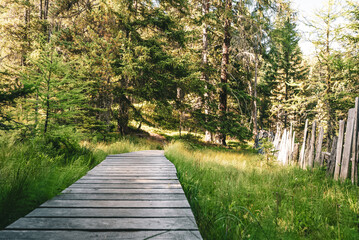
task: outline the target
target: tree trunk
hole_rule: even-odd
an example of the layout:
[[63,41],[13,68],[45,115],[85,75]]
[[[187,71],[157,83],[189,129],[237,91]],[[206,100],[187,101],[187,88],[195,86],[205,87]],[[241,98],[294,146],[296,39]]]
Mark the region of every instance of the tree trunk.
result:
[[226,135],[223,131],[223,127],[226,123],[227,103],[227,94],[228,96],[227,89],[228,76],[229,52],[231,37],[230,32],[231,20],[230,16],[232,9],[232,0],[226,0],[225,10],[224,31],[224,37],[222,49],[221,76],[220,74],[221,80],[221,86],[219,95],[220,127],[219,140],[222,145],[226,146]]
[[[327,115],[327,128],[328,126],[327,135],[327,142],[329,148],[329,143],[332,142],[332,138],[335,134],[333,124],[334,120],[333,119],[333,112],[332,110],[330,97],[331,93],[331,77],[330,56],[330,21],[327,22],[326,37],[326,64],[327,70],[326,85],[326,89],[325,93],[326,97],[325,96]],[[330,12],[328,12],[329,16]]]
[[128,114],[129,110],[129,106],[127,97],[123,95],[123,96],[120,97],[119,102],[119,106],[117,120],[118,127],[117,125],[118,131],[122,137],[128,133],[128,126],[129,118]]
[[[203,27],[202,42],[202,77],[201,75],[202,81],[205,81],[205,88],[206,92],[204,94],[204,110],[206,117],[205,121],[208,122],[208,120],[207,116],[209,113],[209,95],[208,90],[209,80],[207,72],[208,64],[208,35],[207,30],[208,26],[206,20],[204,18],[202,26]],[[202,3],[202,14],[205,18],[209,11],[209,0],[203,0]],[[206,128],[205,133],[205,141],[209,143],[212,139],[211,134]]]
[[[44,133],[46,133],[48,129],[49,118],[50,108],[50,101],[51,79],[52,70],[51,72],[51,67],[50,65],[49,72],[49,73],[47,81],[47,88],[46,105],[46,113],[44,129]],[[50,64],[52,65],[53,60],[52,59],[52,54],[51,57]]]
[[253,130],[253,135],[256,136],[258,132],[257,115],[257,87],[258,69],[258,56],[256,52],[255,57],[255,75],[254,79],[253,94],[253,107],[252,112]]

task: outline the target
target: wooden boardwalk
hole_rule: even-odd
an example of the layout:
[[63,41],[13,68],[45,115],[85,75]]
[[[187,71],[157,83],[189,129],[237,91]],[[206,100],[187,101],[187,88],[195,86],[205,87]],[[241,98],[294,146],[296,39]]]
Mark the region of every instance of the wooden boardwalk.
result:
[[5,230],[0,232],[0,239],[130,239],[201,239],[193,214],[176,175],[176,170],[173,164],[164,157],[163,151],[141,151],[126,154],[110,155],[100,164],[90,171],[83,177],[62,192],[62,194],[46,202],[32,212],[8,226]]

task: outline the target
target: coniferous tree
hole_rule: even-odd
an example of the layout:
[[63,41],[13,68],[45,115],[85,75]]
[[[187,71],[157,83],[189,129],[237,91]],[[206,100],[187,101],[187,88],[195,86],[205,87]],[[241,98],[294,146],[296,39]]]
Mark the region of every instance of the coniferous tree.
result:
[[279,14],[275,28],[271,34],[271,48],[268,54],[268,60],[265,67],[265,74],[264,78],[265,84],[271,91],[270,98],[271,106],[270,110],[275,117],[276,121],[279,121],[283,123],[284,127],[287,127],[290,121],[294,121],[296,113],[295,106],[295,97],[300,91],[301,82],[307,77],[308,71],[304,64],[301,51],[298,44],[299,38],[296,28],[295,15],[289,7],[289,5],[287,5],[284,11]]

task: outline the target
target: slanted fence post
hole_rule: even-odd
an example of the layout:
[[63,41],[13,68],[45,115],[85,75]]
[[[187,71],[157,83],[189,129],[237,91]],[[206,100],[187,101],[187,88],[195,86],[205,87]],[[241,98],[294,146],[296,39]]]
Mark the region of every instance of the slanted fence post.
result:
[[343,154],[341,166],[340,171],[340,179],[343,181],[348,178],[349,174],[349,165],[350,161],[351,151],[353,136],[354,117],[355,113],[355,109],[354,108],[349,110],[348,115],[346,131],[345,136],[345,140]]
[[299,160],[301,169],[302,168],[304,168],[304,163],[305,153],[306,141],[307,135],[308,119],[307,119],[305,123],[305,127],[303,137],[303,142],[302,147],[300,153]]
[[337,145],[336,154],[336,158],[334,174],[334,179],[337,180],[338,180],[340,172],[341,163],[342,155],[343,144],[344,134],[345,120],[340,120],[339,123],[339,132]]
[[357,170],[358,166],[358,142],[358,131],[359,107],[359,99],[358,96],[355,100],[355,114],[353,136],[352,155],[352,165],[351,178],[352,184],[357,185],[358,181],[358,174]]
[[309,168],[313,168],[314,166],[314,154],[316,131],[316,121],[313,121],[312,128],[311,139],[309,151],[308,158],[308,164]]
[[323,164],[323,158],[321,158],[322,146],[323,141],[324,131],[323,127],[321,125],[319,132],[319,134],[316,148],[315,163],[316,164],[320,166],[324,165]]
[[327,166],[327,173],[329,176],[333,176],[335,167],[336,159],[337,148],[338,142],[338,137],[336,136],[335,135],[333,139],[331,151]]

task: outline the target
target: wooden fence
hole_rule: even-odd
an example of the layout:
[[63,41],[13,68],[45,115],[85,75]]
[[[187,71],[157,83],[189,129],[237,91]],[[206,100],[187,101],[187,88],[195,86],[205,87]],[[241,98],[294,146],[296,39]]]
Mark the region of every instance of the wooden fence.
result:
[[278,127],[273,142],[274,148],[276,151],[278,161],[284,165],[297,164],[304,169],[311,169],[315,167],[319,167],[326,166],[327,173],[335,179],[343,181],[350,178],[353,184],[358,184],[358,171],[359,145],[358,127],[359,111],[359,98],[355,98],[355,107],[349,110],[347,120],[339,120],[339,131],[338,136],[334,136],[330,148],[327,153],[322,151],[323,144],[324,130],[322,126],[317,127],[318,123],[314,120],[311,125],[311,132],[310,130],[309,121],[306,119],[302,143],[295,143],[296,132],[293,129],[292,124],[289,129],[284,129],[282,132]]

